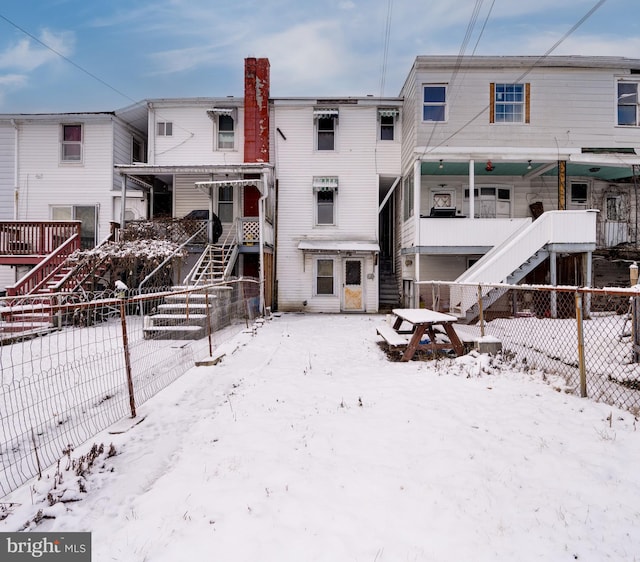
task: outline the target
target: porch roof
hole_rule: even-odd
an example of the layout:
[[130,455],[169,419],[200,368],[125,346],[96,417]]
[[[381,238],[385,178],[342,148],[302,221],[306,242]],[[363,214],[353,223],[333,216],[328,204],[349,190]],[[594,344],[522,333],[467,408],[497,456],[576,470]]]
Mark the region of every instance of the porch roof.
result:
[[[567,161],[567,176],[589,177],[606,181],[624,180],[633,176],[632,166],[640,164],[640,149],[629,148],[611,149],[572,148],[564,149],[513,147],[438,147],[433,149],[419,148],[414,150],[421,162],[421,174],[432,176],[466,176],[469,172],[469,160],[474,159],[474,175],[479,176],[517,176],[528,178],[557,175],[557,161],[562,160]],[[492,165],[490,171],[486,166],[490,160]]]
[[305,251],[329,252],[338,253],[345,252],[378,253],[380,249],[378,242],[373,242],[350,240],[329,240],[307,239],[299,242],[298,249]]
[[133,176],[138,175],[194,174],[219,174],[258,173],[264,171],[273,169],[273,165],[268,163],[258,162],[260,163],[246,163],[231,165],[226,164],[218,165],[158,165],[146,164],[124,165],[114,165],[115,170],[122,174]]

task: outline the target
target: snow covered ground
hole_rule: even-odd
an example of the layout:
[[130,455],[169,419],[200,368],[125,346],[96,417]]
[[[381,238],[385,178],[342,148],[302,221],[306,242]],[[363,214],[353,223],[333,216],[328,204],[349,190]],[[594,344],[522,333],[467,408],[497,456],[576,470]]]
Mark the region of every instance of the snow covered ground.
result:
[[[173,562],[187,560],[262,561],[382,561],[540,560],[623,561],[640,560],[640,432],[631,413],[556,391],[533,372],[523,373],[485,356],[469,355],[456,359],[403,363],[388,362],[374,330],[382,316],[282,314],[250,334],[240,334],[219,365],[194,368],[142,407],[143,421],[122,434],[103,433],[73,452],[72,458],[86,453],[94,442],[106,446],[90,468],[67,470],[68,460],[64,458],[57,472],[2,499],[0,530],[92,531],[94,561]],[[113,442],[115,457],[106,453]]]

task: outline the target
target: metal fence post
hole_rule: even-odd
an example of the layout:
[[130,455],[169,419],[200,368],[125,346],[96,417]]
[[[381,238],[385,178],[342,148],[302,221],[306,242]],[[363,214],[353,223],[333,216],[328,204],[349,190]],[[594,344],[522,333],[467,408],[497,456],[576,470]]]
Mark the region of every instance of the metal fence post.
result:
[[483,306],[482,289],[480,284],[478,284],[478,310],[479,314],[478,316],[480,327],[480,333],[481,337],[485,337],[485,329],[483,313]]
[[136,410],[134,394],[134,388],[132,378],[130,355],[127,332],[125,299],[120,299],[120,314],[122,331],[126,373],[129,397],[129,401],[131,413],[131,418],[136,418]]
[[211,357],[213,356],[212,335],[211,316],[209,296],[209,291],[208,286],[205,290],[206,317],[207,328],[207,332],[209,351],[209,356]]
[[576,292],[575,295],[575,303],[577,327],[578,351],[579,372],[580,380],[580,397],[587,397],[586,376],[584,349],[583,317],[582,304],[582,297],[580,293]]

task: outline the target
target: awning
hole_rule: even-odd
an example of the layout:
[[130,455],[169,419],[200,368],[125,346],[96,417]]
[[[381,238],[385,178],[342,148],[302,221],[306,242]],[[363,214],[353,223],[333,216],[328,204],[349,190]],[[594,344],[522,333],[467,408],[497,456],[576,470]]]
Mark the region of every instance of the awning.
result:
[[315,108],[314,111],[314,118],[329,118],[338,117],[339,113],[338,108]]
[[379,244],[375,242],[344,240],[301,240],[298,245],[298,249],[304,252],[354,253],[379,253],[380,249]]
[[378,115],[381,117],[395,117],[399,114],[399,110],[396,108],[379,108],[378,111]]
[[231,116],[236,120],[236,112],[237,112],[236,108],[228,107],[215,107],[207,110],[207,114],[210,119],[215,121],[218,116],[222,115]]
[[247,186],[254,186],[259,187],[262,182],[262,179],[240,179],[238,180],[227,180],[205,181],[195,182],[196,189],[197,188],[221,187],[238,186],[244,187]]
[[338,189],[338,177],[332,176],[314,176],[312,184],[313,190],[314,192],[335,191]]

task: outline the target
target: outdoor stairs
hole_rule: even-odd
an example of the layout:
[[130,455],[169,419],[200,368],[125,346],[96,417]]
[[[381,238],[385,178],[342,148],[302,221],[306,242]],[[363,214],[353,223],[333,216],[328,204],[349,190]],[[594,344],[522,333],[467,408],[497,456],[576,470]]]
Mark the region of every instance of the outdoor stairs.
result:
[[29,338],[48,334],[58,328],[51,301],[47,298],[35,300],[18,300],[12,303],[0,305],[0,346]]
[[159,305],[154,313],[145,317],[143,331],[145,339],[180,340],[196,340],[207,336],[207,320],[210,316],[210,309],[216,296],[212,294],[207,295],[203,292],[183,292],[189,287],[177,286],[173,288],[178,293],[165,297],[164,303]]
[[[518,283],[546,259],[550,256],[546,248],[542,248],[523,263],[505,279],[505,283],[514,285]],[[482,303],[483,311],[487,309],[506,293],[508,289],[495,287],[489,289],[487,293],[482,295]],[[479,306],[477,300],[474,305],[466,310],[463,316],[460,309],[454,311],[462,321],[468,324],[475,322],[478,318],[479,314]]]
[[186,282],[190,285],[203,285],[215,283],[223,281],[229,274],[229,270],[233,265],[238,251],[236,243],[226,243],[222,244],[208,244],[192,270],[187,276]]
[[392,266],[392,258],[381,258],[379,270],[379,311],[389,311],[400,306],[400,296],[394,272]]

